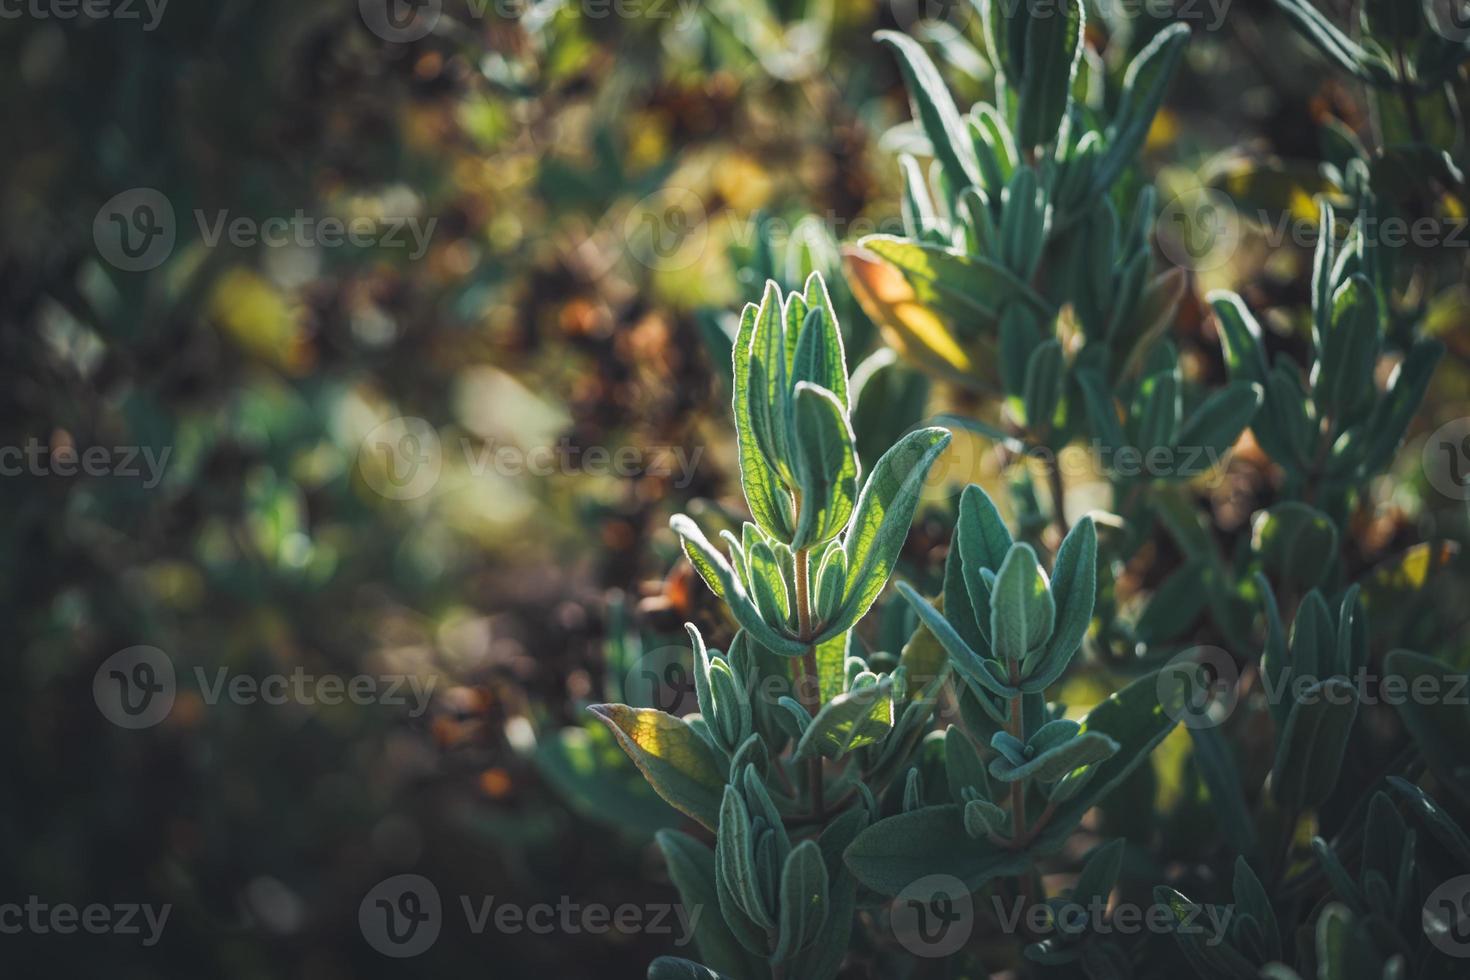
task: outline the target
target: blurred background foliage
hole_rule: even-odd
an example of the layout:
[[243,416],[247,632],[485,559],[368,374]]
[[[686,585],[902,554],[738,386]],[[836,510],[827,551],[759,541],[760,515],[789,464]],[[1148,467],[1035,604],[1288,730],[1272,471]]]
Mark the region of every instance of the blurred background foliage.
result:
[[[650,832],[675,820],[580,710],[587,702],[623,698],[641,668],[684,648],[679,623],[714,616],[665,526],[673,510],[717,515],[740,498],[726,413],[730,318],[769,276],[794,285],[809,267],[836,269],[836,242],[897,227],[899,178],[894,155],[912,129],[898,71],[870,39],[875,28],[906,28],[935,52],[963,104],[991,90],[974,10],[913,0],[648,0],[620,18],[591,3],[447,4],[430,35],[405,44],[375,37],[355,4],[291,0],[169,5],[152,31],[133,21],[21,17],[0,22],[0,105],[8,122],[0,178],[0,445],[169,448],[163,480],[28,474],[1,478],[4,616],[15,628],[1,704],[0,876],[7,895],[174,905],[163,943],[143,950],[134,937],[5,937],[6,964],[18,975],[152,977],[637,976],[668,941],[653,935],[474,935],[453,926],[418,960],[389,961],[361,941],[357,904],[377,880],[412,869],[442,891],[523,903],[672,901]],[[1360,87],[1324,70],[1267,0],[1237,0],[1222,23],[1196,21],[1188,60],[1146,147],[1164,199],[1210,186],[1245,211],[1313,217],[1310,194],[1328,189],[1322,142],[1344,128],[1371,145],[1379,122]],[[1370,566],[1404,542],[1466,539],[1465,505],[1434,494],[1419,468],[1419,444],[1470,404],[1467,252],[1448,248],[1407,287],[1450,352],[1371,525],[1351,529],[1355,565]],[[1195,270],[1174,332],[1194,371],[1222,374],[1205,290],[1236,288],[1272,328],[1272,348],[1302,349],[1310,242],[1276,247],[1250,222],[1228,263]],[[412,675],[435,686],[430,709],[207,704],[194,668],[243,674]],[[212,245],[194,213],[248,218],[385,216],[435,222],[426,248]],[[110,654],[138,643],[166,650],[180,673],[178,700],[165,723],[140,733],[111,726],[93,705],[92,676]],[[106,201],[131,188],[157,188],[177,213],[177,243],[158,269],[125,273],[98,255],[93,223]],[[431,492],[403,502],[381,496],[364,440],[377,424],[401,416],[426,419],[444,446],[442,474]],[[621,477],[571,467],[546,478],[474,465],[499,449],[556,446],[677,448],[697,457],[690,480],[648,465]],[[1087,39],[1115,94],[1120,66],[1176,14],[1163,3],[1091,9]],[[1248,444],[1209,503],[1220,526],[1244,528],[1267,466]],[[957,438],[939,482],[1001,484],[1001,458],[977,437]],[[949,497],[941,484],[908,544],[908,576],[935,575]],[[1432,616],[1421,650],[1470,659],[1463,623]],[[966,394],[895,376],[894,396],[972,412]],[[873,327],[839,290],[852,364],[881,346]],[[1164,752],[1159,767],[1183,823],[1194,793]],[[909,630],[896,609],[869,648],[893,651]],[[1439,214],[1465,216],[1463,183],[1428,202]],[[1465,566],[1456,558],[1434,594],[1464,596]],[[1105,496],[1102,476],[1076,485],[1075,513]],[[1009,517],[1035,516],[1023,482]]]

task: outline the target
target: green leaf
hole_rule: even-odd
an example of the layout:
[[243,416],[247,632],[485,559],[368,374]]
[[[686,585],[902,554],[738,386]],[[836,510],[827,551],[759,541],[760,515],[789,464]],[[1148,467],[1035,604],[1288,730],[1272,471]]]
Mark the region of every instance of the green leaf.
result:
[[670,877],[679,892],[681,903],[686,910],[702,909],[704,913],[695,922],[694,939],[701,958],[722,974],[745,976],[755,968],[758,962],[733,935],[721,916],[714,913],[719,907],[714,854],[710,848],[686,834],[673,830],[662,830],[656,836],[656,841],[665,858]]
[[863,616],[886,584],[909,530],[929,469],[951,441],[950,433],[940,428],[927,428],[910,434],[885,453],[864,485],[843,543],[847,557],[848,589],[841,612],[815,640],[819,643],[848,629]]
[[879,31],[874,36],[877,41],[895,50],[907,86],[914,116],[921,124],[933,145],[935,157],[940,161],[951,188],[956,194],[968,187],[979,183],[978,165],[964,125],[947,88],[929,56],[919,44],[903,34],[892,31]]
[[[1403,679],[1395,696],[1388,697],[1433,772],[1462,795],[1468,796],[1462,775],[1465,765],[1465,746],[1470,743],[1470,710],[1465,703],[1466,681],[1464,672],[1453,670],[1443,663],[1425,655],[1405,650],[1393,650],[1384,659],[1385,685],[1393,678]],[[1434,692],[1426,698],[1423,691]],[[1421,693],[1414,694],[1417,684]]]
[[697,963],[676,957],[660,956],[651,962],[647,974],[648,980],[731,980],[728,976]]
[[1178,377],[1174,371],[1163,371],[1145,379],[1140,387],[1134,402],[1133,426],[1136,446],[1145,453],[1158,448],[1170,449],[1174,446],[1180,420],[1181,406]]
[[[857,491],[858,472],[853,434],[843,407],[832,392],[801,380],[795,388],[795,410],[797,441],[795,459],[798,482],[802,492],[797,527],[791,542],[792,549],[798,551],[820,546],[836,537],[846,526],[852,512]],[[798,366],[803,353],[798,349]]]
[[1304,503],[1288,501],[1255,516],[1251,546],[1267,569],[1276,573],[1283,588],[1297,593],[1320,585],[1335,562],[1338,552],[1338,533],[1336,527],[1326,515]]
[[1193,744],[1193,759],[1195,767],[1209,792],[1209,804],[1221,834],[1237,853],[1252,853],[1255,848],[1254,823],[1243,794],[1241,776],[1229,743],[1219,727],[1191,726],[1187,728]]
[[654,709],[638,709],[616,704],[600,704],[588,707],[609,729],[657,793],[672,806],[712,830],[716,828],[724,777],[722,768],[708,744],[683,720]]
[[1070,900],[1086,909],[1095,902],[1106,906],[1107,899],[1116,885],[1122,866],[1126,840],[1117,838],[1093,850],[1080,872],[1070,895]]
[[1050,639],[1055,626],[1056,608],[1046,577],[1029,545],[1016,543],[1011,549],[996,576],[991,599],[991,638],[996,658],[1015,664],[1017,670],[1030,651],[1043,645]]
[[[733,348],[733,412],[735,421],[742,488],[754,520],[767,533],[781,540],[789,540],[792,534],[790,501],[781,485],[779,474],[772,467],[761,450],[755,431],[755,413],[751,402],[765,398],[765,390],[755,390],[752,383],[753,363],[752,349],[761,308],[749,303],[742,313],[739,330]],[[772,284],[767,287],[766,302],[771,302]],[[697,561],[696,566],[703,574],[704,570]]]
[[853,408],[851,418],[861,472],[870,472],[883,453],[924,418],[930,391],[929,381],[923,373],[903,363],[891,347],[881,347],[859,365],[852,378]]
[[1333,296],[1329,329],[1317,338],[1317,361],[1314,368],[1313,387],[1316,398],[1323,411],[1334,416],[1342,427],[1349,424],[1373,404],[1375,394],[1374,375],[1379,349],[1379,313],[1372,285],[1362,275],[1354,275]]
[[1134,59],[1126,72],[1118,111],[1107,133],[1107,149],[1098,166],[1094,184],[1101,192],[1109,189],[1126,167],[1133,163],[1160,107],[1190,38],[1190,28],[1182,23],[1175,23],[1160,31]]
[[959,726],[950,726],[945,733],[945,766],[951,798],[954,803],[964,803],[963,794],[965,789],[975,789],[986,800],[991,798],[988,776],[985,765],[973,743]]
[[1094,774],[1083,791],[1059,807],[1051,825],[1038,839],[1033,849],[1046,853],[1062,846],[1088,809],[1103,800],[1139,766],[1145,763],[1153,749],[1172,731],[1183,708],[1181,686],[1166,685],[1166,695],[1182,698],[1179,703],[1164,705],[1159,702],[1160,687],[1156,672],[1137,679],[1093,708],[1082,721],[1082,732],[1098,732],[1108,736],[1120,746],[1118,752],[1097,766]]
[[885,675],[880,679],[836,696],[822,707],[802,736],[793,755],[794,760],[804,759],[816,754],[833,759],[840,758],[852,750],[879,741],[893,726],[892,675]]
[[887,235],[870,235],[859,240],[859,246],[899,270],[912,288],[917,299],[961,333],[973,328],[977,319],[994,320],[1002,309],[1014,302],[1022,303],[1046,323],[1054,320],[1057,312],[1027,284],[1006,268],[983,258]]
[[1045,655],[1037,668],[1024,679],[1020,689],[1028,693],[1039,693],[1056,681],[1066,669],[1086,636],[1091,620],[1096,598],[1097,535],[1094,523],[1090,517],[1083,517],[1069,532],[1057,554],[1051,589],[1056,604],[1055,627]]
[[1174,889],[1158,885],[1154,889],[1154,902],[1170,910],[1172,917],[1172,931],[1180,949],[1190,963],[1196,977],[1226,980],[1254,980],[1258,970],[1221,936],[1214,935],[1199,903],[1193,902]]
[[838,319],[824,279],[820,273],[813,271],[805,286],[805,302],[810,308],[798,336],[792,376],[792,383],[806,381],[832,392],[845,415],[849,409],[849,386],[844,345]]
[[[1243,915],[1248,915],[1260,925],[1263,931],[1268,959],[1278,960],[1282,959],[1282,940],[1277,918],[1266,890],[1244,857],[1237,856],[1235,863],[1232,892],[1238,912]],[[1200,731],[1218,732],[1218,729],[1200,729]]]
[[1216,458],[1235,444],[1241,434],[1251,423],[1264,400],[1264,387],[1256,382],[1233,381],[1211,395],[1182,426],[1176,441],[1177,448],[1186,450],[1201,449]]
[[1231,378],[1264,385],[1267,379],[1269,369],[1260,325],[1242,299],[1234,292],[1218,291],[1210,294],[1207,298],[1217,317],[1224,356]]
[[685,515],[679,514],[671,519],[670,526],[683,540],[685,551],[703,575],[707,574],[719,584],[718,594],[725,600],[739,625],[745,629],[763,646],[774,652],[788,657],[804,655],[807,645],[779,633],[762,618],[756,605],[736,578],[732,569],[723,556],[713,548],[695,523]]
[[859,834],[843,855],[847,866],[861,884],[884,895],[896,895],[917,879],[930,874],[952,874],[974,892],[996,877],[1019,874],[1029,869],[1031,859],[1023,852],[1011,851],[983,839],[975,840],[966,835],[961,805],[928,806],[877,822]]
[[1435,340],[1422,340],[1415,343],[1390,379],[1386,395],[1379,400],[1369,424],[1369,441],[1363,464],[1363,472],[1370,475],[1378,473],[1390,465],[1427,391],[1436,367],[1445,350],[1443,344]]
[[1367,56],[1366,52],[1314,8],[1308,0],[1276,0],[1277,4],[1301,34],[1340,68],[1365,81],[1373,81],[1373,77],[1365,67]]
[[1411,808],[1436,841],[1457,861],[1462,872],[1470,869],[1470,838],[1455,820],[1431,797],[1421,788],[1399,777],[1392,776],[1387,779],[1390,787],[1409,802]]
[[1041,16],[1034,11],[1026,20],[1025,53],[1025,71],[1019,88],[1018,139],[1022,148],[1029,149],[1056,139],[1070,99],[1071,90],[1082,51],[1085,15],[1081,0],[1065,0],[1065,2],[1044,3]]
[[784,962],[814,941],[825,923],[828,899],[828,873],[816,841],[806,840],[793,848],[787,858],[781,873],[778,942],[771,956],[773,962]]
[[1006,783],[1033,778],[1042,782],[1053,782],[1074,770],[1106,760],[1118,752],[1119,744],[1106,735],[1096,732],[1081,733],[1017,765],[1003,755],[992,760],[989,767],[989,776]]
[[1023,394],[1024,411],[1027,424],[1039,431],[1049,430],[1062,396],[1064,383],[1064,363],[1061,345],[1058,340],[1053,339],[1038,346],[1032,353],[1027,364]]
[[1353,723],[1357,715],[1359,699],[1357,689],[1345,679],[1334,677],[1319,681],[1306,688],[1292,708],[1279,738],[1271,779],[1272,795],[1289,814],[1320,806],[1328,798],[1336,784]]

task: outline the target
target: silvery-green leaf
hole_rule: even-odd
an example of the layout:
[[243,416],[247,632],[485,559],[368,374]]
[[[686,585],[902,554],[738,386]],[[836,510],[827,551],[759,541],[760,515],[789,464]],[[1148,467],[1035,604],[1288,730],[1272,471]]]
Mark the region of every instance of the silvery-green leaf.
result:
[[1355,275],[1342,285],[1333,296],[1329,326],[1317,339],[1317,357],[1312,381],[1315,395],[1322,410],[1344,424],[1357,418],[1375,402],[1374,374],[1379,350],[1379,314],[1372,286],[1364,276]]
[[885,453],[864,485],[843,541],[847,558],[848,584],[841,612],[816,639],[820,642],[848,629],[863,616],[886,584],[908,532],[929,469],[948,444],[952,436],[944,429],[928,428],[910,434]]
[[753,353],[752,348],[761,307],[746,305],[741,317],[740,326],[733,348],[733,408],[737,437],[742,488],[753,517],[758,525],[767,533],[781,539],[789,539],[793,530],[789,499],[777,473],[762,451],[757,437],[752,403],[765,399],[764,390],[756,390],[752,384]]
[[721,789],[724,782],[723,769],[709,745],[683,720],[651,708],[640,709],[618,704],[591,705],[588,710],[604,723],[656,792],[672,806],[711,829],[715,828]]
[[1011,549],[997,574],[991,601],[991,638],[997,659],[1019,666],[1031,649],[1045,644],[1052,634],[1055,623],[1055,605],[1046,577],[1029,545],[1016,543]]
[[950,726],[945,735],[945,762],[951,798],[956,803],[963,802],[964,790],[976,790],[985,800],[991,797],[986,767],[972,741],[959,726]]
[[1118,111],[1107,133],[1107,151],[1099,164],[1095,184],[1101,191],[1109,188],[1126,167],[1136,158],[1180,62],[1191,33],[1188,25],[1176,22],[1158,33],[1132,61],[1125,75]]
[[782,869],[780,885],[778,942],[771,956],[772,962],[783,962],[813,942],[825,922],[828,902],[828,873],[816,841],[806,840],[792,849]]
[[1358,709],[1359,699],[1357,689],[1344,678],[1329,678],[1309,686],[1293,706],[1278,740],[1277,753],[1271,776],[1272,795],[1288,813],[1298,813],[1305,809],[1320,806],[1330,795],[1337,782],[1347,744]]
[[1047,5],[1046,16],[1027,17],[1025,43],[1025,70],[1019,86],[1018,137],[1021,146],[1029,148],[1055,141],[1068,104],[1083,44],[1083,27],[1085,16],[1081,0],[1065,0]]
[[793,383],[805,381],[832,392],[845,418],[849,410],[848,379],[843,341],[821,274],[814,273],[810,287],[826,305],[813,307],[806,317],[798,337],[791,379]]
[[986,800],[974,799],[964,803],[963,820],[966,833],[972,839],[984,838],[993,833],[1005,833],[1009,825],[1008,815],[999,806]]
[[738,789],[732,785],[725,788],[721,804],[715,851],[716,881],[721,911],[737,939],[751,951],[763,954],[769,950],[769,941],[766,937],[774,930],[774,922],[768,909],[757,877],[750,815]]
[[[659,974],[668,977],[713,978],[719,975],[742,976],[754,965],[748,950],[733,934],[721,915],[716,914],[719,905],[714,854],[709,847],[685,834],[674,830],[661,830],[655,837],[666,862],[670,878],[678,890],[682,906],[691,912],[691,919],[694,923],[694,940],[702,960],[710,964],[712,969],[720,971],[718,975],[700,967],[694,972]],[[705,911],[694,921],[692,912],[697,908]],[[649,969],[653,977],[657,961]]]
[[841,694],[824,704],[803,735],[793,755],[794,759],[803,759],[817,753],[827,758],[839,758],[856,748],[877,742],[893,727],[892,675],[885,675],[880,681]]
[[[1236,443],[1241,433],[1251,424],[1264,399],[1264,387],[1256,382],[1233,381],[1211,395],[1180,428],[1176,442],[1177,449],[1189,451],[1202,450],[1216,458]],[[1198,473],[1184,474],[1192,477]]]
[[[801,380],[795,390],[796,441],[795,458],[798,483],[801,490],[800,510],[791,548],[800,551],[819,546],[834,538],[847,526],[857,493],[858,471],[854,448],[854,438],[845,412],[833,392]],[[798,350],[799,367],[803,352]]]
[[973,147],[950,94],[939,73],[922,47],[908,36],[892,31],[879,31],[874,36],[877,41],[892,48],[897,55],[907,85],[914,116],[920,122],[933,145],[935,157],[942,165],[955,193],[980,182]]
[[1038,346],[1031,354],[1026,369],[1023,393],[1024,411],[1027,425],[1039,432],[1048,430],[1061,400],[1065,379],[1063,354],[1060,342],[1054,339]]
[[1267,569],[1276,573],[1285,587],[1295,591],[1309,589],[1321,583],[1337,559],[1338,529],[1326,515],[1304,503],[1288,501],[1256,515],[1253,526],[1252,547]]
[[681,537],[686,552],[702,575],[708,573],[719,585],[735,619],[760,644],[773,652],[786,656],[802,656],[806,650],[806,645],[778,632],[763,619],[754,602],[735,578],[733,571],[722,555],[712,547],[694,522],[682,513],[671,518],[670,526]]
[[991,777],[1008,783],[1033,777],[1044,782],[1052,782],[1077,769],[1105,761],[1118,752],[1119,744],[1111,738],[1097,731],[1080,734],[1045,751],[1035,754],[1019,765],[1004,755],[990,761],[989,772]]

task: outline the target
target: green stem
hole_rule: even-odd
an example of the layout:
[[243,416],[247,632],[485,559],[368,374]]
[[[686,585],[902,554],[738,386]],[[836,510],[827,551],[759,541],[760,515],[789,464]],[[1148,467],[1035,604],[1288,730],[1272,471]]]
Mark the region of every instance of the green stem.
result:
[[[809,549],[795,551],[795,586],[799,634],[803,641],[809,641],[813,635],[811,617],[809,586]],[[821,707],[820,683],[815,645],[809,645],[801,660],[800,694],[803,703],[812,717],[816,717]],[[825,814],[822,762],[820,754],[814,754],[808,764],[808,788],[814,820],[818,823],[824,822]]]

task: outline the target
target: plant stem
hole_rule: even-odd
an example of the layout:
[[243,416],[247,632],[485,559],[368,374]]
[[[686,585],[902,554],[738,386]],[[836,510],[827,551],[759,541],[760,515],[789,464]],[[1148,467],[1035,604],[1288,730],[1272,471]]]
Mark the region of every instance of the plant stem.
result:
[[1071,529],[1065,512],[1065,488],[1059,461],[1059,455],[1053,451],[1045,454],[1045,462],[1053,509],[1053,524],[1064,540]]
[[[801,639],[808,642],[812,636],[808,567],[809,561],[809,549],[795,551],[795,583],[798,627]],[[801,659],[800,696],[809,713],[815,718],[821,707],[820,685],[815,646],[810,644]],[[812,807],[812,816],[821,824],[825,818],[822,760],[820,753],[813,755],[808,764],[808,789]]]

